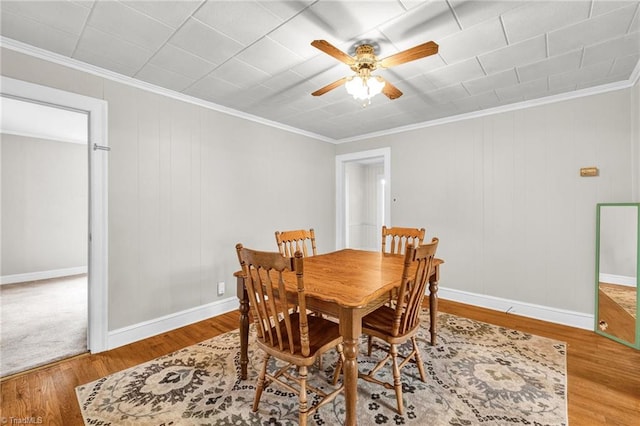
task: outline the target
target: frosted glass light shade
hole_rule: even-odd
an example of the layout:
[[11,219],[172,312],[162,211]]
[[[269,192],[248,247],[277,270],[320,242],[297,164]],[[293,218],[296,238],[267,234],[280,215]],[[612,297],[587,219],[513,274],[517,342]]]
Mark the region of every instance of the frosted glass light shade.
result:
[[345,83],[345,87],[348,93],[358,100],[367,100],[380,93],[385,85],[385,81],[378,80],[378,78],[372,76],[372,77],[365,80],[358,76],[354,76]]

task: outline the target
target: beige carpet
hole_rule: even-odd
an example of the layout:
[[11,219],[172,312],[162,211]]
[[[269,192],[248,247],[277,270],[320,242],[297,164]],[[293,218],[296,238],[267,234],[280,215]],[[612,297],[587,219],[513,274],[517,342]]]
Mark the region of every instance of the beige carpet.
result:
[[87,350],[87,275],[76,276],[59,278],[0,286],[0,376],[7,376],[88,351]]
[[[428,377],[426,383],[421,381],[415,365],[408,365],[403,370],[403,388],[406,412],[402,417],[395,413],[395,392],[364,381],[359,381],[358,408],[358,424],[465,425],[489,424],[494,425],[567,425],[565,343],[446,314],[440,313],[438,346],[427,345],[428,329],[428,316],[425,311],[419,341]],[[257,373],[263,355],[254,346],[255,335],[250,333],[248,380],[238,380],[239,366],[239,336],[236,330],[157,359],[78,387],[76,391],[86,425],[297,425],[297,397],[274,384],[264,391],[257,414],[251,411]],[[341,425],[344,419],[344,399],[340,395],[335,401],[322,408],[310,418],[309,425]],[[329,380],[335,361],[334,353],[323,357],[325,371],[312,371],[315,386],[330,388]],[[369,358],[362,352],[359,357],[359,368],[367,372],[382,353],[378,347]],[[392,374],[389,368],[383,370],[386,380]]]

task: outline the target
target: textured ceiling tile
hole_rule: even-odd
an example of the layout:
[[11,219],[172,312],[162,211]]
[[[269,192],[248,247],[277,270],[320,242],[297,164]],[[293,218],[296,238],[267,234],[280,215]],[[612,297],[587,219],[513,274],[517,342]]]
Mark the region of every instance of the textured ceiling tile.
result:
[[580,61],[582,56],[582,51],[579,50],[562,55],[553,57],[534,63],[519,67],[517,69],[520,80],[524,82],[537,79],[548,76],[555,73],[560,73],[577,69],[580,65]]
[[177,28],[186,21],[189,16],[203,3],[203,0],[155,1],[147,1],[133,0],[131,1],[122,1],[122,3],[147,15],[156,19],[173,28]]
[[604,61],[624,56],[640,53],[640,32],[636,32],[623,37],[613,39],[597,44],[591,45],[585,48],[583,61],[583,65],[586,66],[591,65],[597,62]]
[[439,43],[439,53],[447,63],[451,64],[506,46],[506,41],[499,18],[495,18],[453,34],[440,40]]
[[490,0],[480,1],[456,0],[451,0],[450,2],[463,28],[468,28],[485,20],[493,18],[502,14],[509,10],[522,6],[525,2],[513,1],[494,1]]
[[[282,23],[282,19],[278,17],[263,7],[258,2],[252,1],[211,1],[204,4],[194,15],[198,19],[220,32],[246,46],[259,39]],[[242,25],[238,24],[242,21]]]
[[442,88],[437,90],[430,91],[422,95],[423,98],[429,101],[430,104],[440,104],[449,102],[453,100],[460,99],[469,96],[469,94],[463,86],[459,83],[458,83],[451,86]]
[[[319,89],[335,81],[344,77],[348,77],[354,74],[347,66],[338,64],[328,68],[318,68],[315,73],[304,76],[305,80],[314,85]],[[300,74],[300,66],[294,66],[291,70],[297,74]]]
[[458,82],[472,80],[481,77],[485,75],[476,59],[473,58],[466,61],[444,67],[427,74],[427,78],[439,87],[445,87]]
[[518,83],[518,79],[516,74],[515,69],[508,70],[470,81],[463,82],[463,86],[468,90],[471,95],[474,95],[492,90],[493,89],[512,86]]
[[556,31],[550,32],[548,36],[549,52],[552,56],[593,44],[599,43],[605,40],[619,37],[625,34],[633,16],[636,6],[635,5],[617,9],[612,12],[601,15],[591,20],[583,21]]
[[343,116],[341,115],[352,113],[356,104],[354,99],[350,97],[343,97],[340,101],[332,103],[328,105],[320,108],[331,116]]
[[34,46],[67,56],[71,56],[76,46],[78,37],[72,34],[59,30],[10,12],[3,11],[0,17],[0,31],[2,36],[21,41]]
[[545,76],[544,78],[533,80],[510,87],[496,89],[495,91],[501,100],[516,100],[524,98],[539,97],[548,90],[548,84],[547,79]]
[[636,32],[640,31],[640,3],[638,7],[636,10],[635,15],[628,31],[630,33]]
[[500,101],[494,91],[491,91],[480,94],[452,101],[461,111],[467,112],[476,110],[481,109],[486,109],[494,107],[498,105]]
[[189,19],[172,37],[169,42],[210,62],[216,64],[220,64],[239,52],[243,48],[241,44],[218,32],[195,19]]
[[158,86],[181,92],[196,80],[155,66],[147,63],[136,75],[136,78]]
[[276,91],[286,90],[292,86],[300,84],[300,76],[296,73],[290,70],[287,70],[283,72],[271,77],[267,79],[263,82],[261,84],[270,89]]
[[113,60],[109,57],[102,54],[102,52],[91,49],[84,50],[81,46],[76,51],[74,58],[78,60],[113,72],[132,77],[140,68],[141,64],[120,63]]
[[628,1],[604,0],[594,0],[592,8],[592,16],[597,16],[606,13],[610,12],[615,9],[628,6],[632,4],[638,4],[638,0]]
[[271,38],[303,58],[309,58],[319,54],[319,50],[311,46],[312,41],[318,39],[326,40],[340,48],[340,43],[328,29],[326,25],[317,19],[309,10],[306,10],[294,17],[284,25],[276,29],[269,34],[269,38]]
[[96,3],[87,24],[88,26],[99,30],[149,50],[158,48],[165,43],[174,30],[172,28],[118,2],[112,1],[101,1]]
[[400,50],[404,50],[425,42],[433,40],[437,43],[443,38],[460,30],[460,27],[457,22],[447,3],[443,1],[426,2],[418,7],[412,9],[405,14],[382,25],[380,29],[391,42]]
[[269,10],[274,14],[278,16],[283,20],[288,20],[293,17],[299,13],[314,2],[314,0],[299,0],[295,1],[287,0],[272,0],[268,1],[264,1],[260,2],[262,6]]
[[573,72],[568,72],[560,74],[551,75],[549,78],[549,89],[552,90],[559,88],[567,87],[571,84],[581,84],[601,79],[607,76],[612,66],[612,61],[607,61],[605,62],[600,62],[590,66],[581,68]]
[[231,59],[216,69],[211,74],[214,76],[240,87],[247,88],[260,83],[264,81],[270,77],[270,75],[254,67],[236,59]]
[[438,86],[437,86],[423,75],[417,75],[411,78],[406,80],[402,80],[394,77],[397,77],[393,70],[386,71],[391,74],[394,78],[387,79],[397,86],[401,86],[402,88],[406,89],[405,92],[410,90],[412,94],[433,91],[438,90]]
[[303,59],[283,46],[267,37],[260,40],[237,55],[237,58],[267,73],[272,75],[291,68]]
[[310,18],[326,30],[334,37],[341,40],[346,40],[354,38],[361,34],[369,31],[392,18],[404,12],[404,8],[397,1],[349,1],[345,2],[327,1],[319,1],[308,8],[304,13],[309,15]]
[[[589,82],[581,83],[576,85],[576,90],[610,84],[611,83],[618,83],[622,80],[628,79],[628,74],[622,74],[624,75],[616,74],[612,74],[597,80],[587,81]],[[558,94],[562,94],[566,93],[566,88],[560,88],[557,92]]]
[[291,71],[295,72],[300,78],[307,80],[317,77],[320,73],[325,72],[331,69],[335,69],[341,73],[347,74],[347,73],[351,72],[348,66],[341,63],[328,55],[323,54],[319,54],[311,58],[305,60],[292,67]]
[[198,79],[210,72],[215,68],[215,64],[207,61],[197,56],[171,44],[166,44],[159,50],[149,62],[154,66],[165,69],[170,72],[177,73],[192,79]]
[[592,1],[582,0],[564,1],[531,2],[522,7],[509,11],[502,15],[502,18],[509,43],[513,43],[531,38],[542,33],[554,30],[588,18]]
[[640,53],[635,54],[616,58],[610,72],[612,75],[621,76],[625,78],[629,78],[631,74],[639,62],[640,60]]
[[212,102],[217,103],[216,99],[235,95],[242,90],[239,87],[212,76],[206,76],[185,90],[185,93],[196,97],[203,98]]
[[410,79],[419,75],[423,75],[432,71],[445,67],[447,65],[439,54],[431,56],[407,63],[383,71],[386,72],[391,72],[398,76],[401,79]]
[[491,74],[511,68],[516,67],[530,63],[539,61],[546,58],[546,42],[544,36],[538,36],[497,50],[480,56],[479,59],[486,72]]
[[[114,63],[119,64],[120,73],[123,69],[128,71],[124,74],[131,76],[146,63],[151,56],[152,52],[132,43],[127,42],[110,34],[88,27],[85,31],[77,47],[75,58],[81,60],[85,60],[90,57],[95,61],[97,58],[104,58],[100,62],[105,64]],[[99,65],[95,62],[89,62],[97,65]]]
[[75,35],[80,35],[90,13],[90,9],[79,4],[68,2],[38,1],[0,1],[0,12],[3,14],[9,12],[20,16],[27,17],[32,20],[64,32]]

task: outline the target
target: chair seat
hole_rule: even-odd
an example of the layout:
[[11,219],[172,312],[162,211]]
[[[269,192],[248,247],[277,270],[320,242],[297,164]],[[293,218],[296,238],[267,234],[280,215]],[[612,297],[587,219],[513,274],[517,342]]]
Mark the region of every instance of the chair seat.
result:
[[418,323],[406,333],[393,336],[393,326],[395,311],[395,309],[385,305],[377,309],[363,318],[362,327],[364,335],[365,334],[383,339],[389,343],[396,343],[396,341],[404,341],[408,337],[414,335],[417,331],[420,323]]
[[[342,339],[339,330],[339,325],[332,321],[320,317],[312,316],[307,316],[309,335],[310,352],[308,356],[304,356],[301,351],[300,335],[299,331],[300,327],[299,323],[300,319],[299,313],[291,313],[290,318],[291,324],[294,349],[292,355],[290,352],[290,347],[288,339],[283,340],[283,350],[278,349],[278,343],[272,345],[259,338],[257,340],[258,346],[269,354],[282,356],[282,353],[286,353],[288,357],[295,358],[294,363],[298,365],[311,365],[317,356],[341,343]],[[285,322],[283,318],[278,324],[283,331],[285,327]],[[271,330],[274,336],[277,336],[275,328]]]

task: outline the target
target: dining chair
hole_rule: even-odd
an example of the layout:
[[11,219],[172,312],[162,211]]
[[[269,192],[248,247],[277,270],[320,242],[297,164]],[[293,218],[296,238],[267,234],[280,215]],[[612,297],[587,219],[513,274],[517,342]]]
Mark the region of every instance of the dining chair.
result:
[[[276,231],[275,236],[279,251],[284,257],[293,257],[295,252],[299,250],[301,251],[304,257],[317,254],[314,229],[312,228],[308,230],[305,230]],[[308,245],[309,243],[311,246],[311,254],[309,254]]]
[[[302,252],[296,251],[293,258],[283,256],[278,252],[267,252],[251,250],[237,243],[236,250],[245,278],[245,284],[257,332],[256,344],[265,354],[257,382],[253,411],[257,411],[262,392],[271,382],[279,384],[289,391],[297,394],[299,401],[299,424],[306,425],[308,417],[321,407],[335,398],[344,388],[343,384],[327,392],[307,384],[309,369],[321,354],[333,348],[338,352],[340,369],[336,368],[335,376],[339,375],[344,361],[342,342],[338,324],[320,317],[307,315]],[[295,271],[297,290],[294,297],[286,297],[284,273],[287,271]],[[283,361],[287,364],[273,372],[267,371],[271,356]],[[307,400],[307,390],[316,393],[320,399],[316,405],[310,407]],[[297,369],[297,375],[291,374],[290,369]],[[297,305],[300,309],[293,309]]]
[[[398,414],[403,415],[402,385],[400,371],[411,359],[416,363],[422,382],[426,381],[424,368],[416,340],[416,334],[420,325],[420,315],[429,277],[432,272],[436,250],[439,242],[438,238],[433,238],[432,242],[415,248],[412,244],[408,245],[405,253],[404,264],[401,281],[393,307],[385,305],[365,316],[362,321],[362,331],[369,336],[384,340],[387,345],[387,354],[368,374],[360,373],[359,377],[367,381],[381,385],[388,389],[395,389]],[[390,360],[392,364],[393,383],[384,382],[373,376]],[[405,357],[400,355],[404,360],[398,365],[398,347],[409,340],[412,344],[412,351]],[[371,344],[367,350],[371,356]]]
[[[393,254],[404,254],[408,245],[412,244],[416,247],[423,243],[425,235],[425,228],[390,227],[382,226],[382,252],[387,252]],[[387,250],[387,240],[389,240],[389,246]]]

